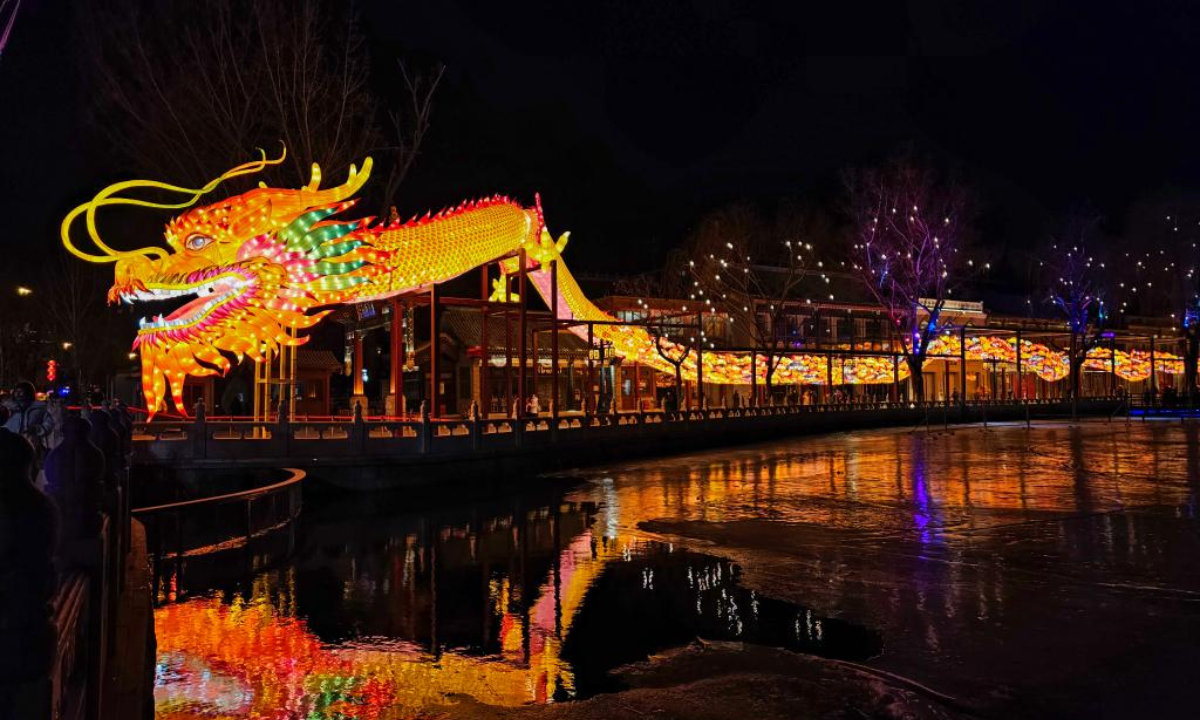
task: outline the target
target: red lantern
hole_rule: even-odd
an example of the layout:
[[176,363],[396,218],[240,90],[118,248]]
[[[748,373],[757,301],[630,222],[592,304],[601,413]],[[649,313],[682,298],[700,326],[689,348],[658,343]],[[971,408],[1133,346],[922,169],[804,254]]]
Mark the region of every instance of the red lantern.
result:
[[46,380],[51,383],[55,381],[57,377],[57,362],[52,359],[47,362],[46,373]]

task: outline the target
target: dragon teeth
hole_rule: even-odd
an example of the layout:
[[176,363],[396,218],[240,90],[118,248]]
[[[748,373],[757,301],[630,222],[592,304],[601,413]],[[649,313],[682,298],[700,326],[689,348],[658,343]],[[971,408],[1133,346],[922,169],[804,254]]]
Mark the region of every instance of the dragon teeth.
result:
[[[160,314],[152,320],[148,320],[144,317],[139,320],[139,327],[144,330],[167,330],[191,324],[197,316],[206,314],[226,301],[239,295],[241,290],[250,283],[240,280],[233,283],[233,288],[218,295],[213,295],[215,288],[200,288],[207,291],[201,295],[212,295],[210,299],[201,307],[198,313],[193,313],[187,316],[173,320],[167,320]],[[190,294],[196,291],[175,291],[175,295]]]

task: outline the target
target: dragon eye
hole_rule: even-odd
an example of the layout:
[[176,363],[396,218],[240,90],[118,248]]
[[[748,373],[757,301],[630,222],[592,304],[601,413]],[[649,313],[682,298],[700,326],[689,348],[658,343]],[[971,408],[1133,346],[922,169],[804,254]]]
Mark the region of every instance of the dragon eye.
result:
[[201,234],[192,234],[185,239],[184,246],[190,250],[200,250],[204,248],[212,242],[214,238]]

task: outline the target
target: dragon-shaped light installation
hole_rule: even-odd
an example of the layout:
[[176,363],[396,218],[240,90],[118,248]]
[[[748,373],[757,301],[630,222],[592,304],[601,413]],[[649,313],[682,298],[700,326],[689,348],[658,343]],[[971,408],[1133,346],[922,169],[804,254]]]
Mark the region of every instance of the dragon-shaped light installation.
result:
[[[500,196],[476,201],[405,223],[375,224],[372,217],[340,223],[329,218],[355,204],[351,198],[367,180],[372,164],[369,158],[341,185],[321,190],[321,169],[314,164],[310,184],[295,190],[262,187],[180,215],[167,224],[166,238],[170,251],[156,247],[130,251],[116,251],[102,241],[94,223],[97,209],[111,204],[167,208],[186,208],[227,180],[283,161],[264,158],[236,167],[197,190],[148,181],[116,183],[70,213],[62,222],[62,239],[68,251],[89,262],[115,262],[115,282],[108,294],[110,302],[133,302],[190,297],[195,298],[165,317],[143,318],[133,347],[141,352],[143,391],[148,411],[159,411],[168,387],[176,409],[184,413],[183,388],[186,377],[228,372],[231,365],[224,352],[262,362],[274,348],[306,342],[293,334],[320,321],[333,306],[421,290],[454,277],[538,239],[543,230],[541,213]],[[184,195],[179,204],[157,203],[118,194],[138,187]],[[89,236],[102,254],[84,253],[70,239],[71,226],[83,215]]]
[[[227,180],[261,171],[285,158],[262,158],[231,169],[200,188],[186,188],[144,179],[113,184],[66,216],[60,229],[65,248],[89,263],[115,263],[115,278],[108,301],[130,303],[181,298],[193,298],[170,314],[142,320],[133,347],[141,353],[143,395],[150,414],[161,410],[168,392],[177,411],[186,414],[182,393],[186,377],[228,373],[232,365],[226,354],[263,363],[280,347],[294,347],[308,340],[297,333],[316,324],[337,305],[375,300],[426,289],[496,260],[505,276],[497,281],[493,300],[503,300],[510,276],[519,270],[515,252],[526,249],[528,278],[548,305],[552,305],[550,261],[558,261],[558,319],[576,322],[571,331],[586,338],[586,323],[615,321],[587,298],[561,259],[568,235],[555,239],[547,230],[539,199],[531,209],[499,194],[406,222],[377,223],[370,217],[341,222],[330,218],[354,206],[353,195],[367,182],[373,162],[368,158],[339,186],[321,189],[321,169],[314,163],[310,182],[300,189],[258,188],[178,215],[166,227],[167,246],[121,251],[106,245],[96,227],[96,213],[102,207],[121,205],[180,210],[190,207]],[[887,356],[838,356],[830,368],[828,354],[798,353],[786,356],[775,369],[774,384],[884,384],[908,377],[907,365]],[[674,372],[645,328],[628,325],[594,325],[594,336],[612,344],[614,353],[667,373]],[[743,353],[705,351],[701,357],[705,383],[749,384],[754,373],[764,382],[766,368]],[[1114,370],[1119,377],[1136,381],[1149,377],[1149,353],[1116,351],[1115,362],[1108,348],[1095,348],[1089,355],[1085,369]],[[1049,381],[1059,380],[1069,374],[1065,355],[1046,346],[1022,340],[1023,368]],[[992,337],[967,338],[966,359],[1016,363],[1016,341]],[[929,356],[958,357],[960,339],[945,335],[930,345]],[[81,250],[71,238],[72,228],[81,217],[98,254]],[[1182,373],[1180,358],[1160,352],[1154,360],[1160,372]],[[122,194],[135,189],[180,196],[178,202],[158,202]],[[697,353],[688,353],[681,368],[685,379],[698,378]],[[685,350],[664,340],[666,354],[679,357]]]

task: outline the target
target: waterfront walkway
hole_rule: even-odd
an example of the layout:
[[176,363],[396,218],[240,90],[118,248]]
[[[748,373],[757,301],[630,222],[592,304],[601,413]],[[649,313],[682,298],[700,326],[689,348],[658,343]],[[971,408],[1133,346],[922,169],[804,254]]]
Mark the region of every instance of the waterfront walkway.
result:
[[109,671],[104,679],[104,687],[102,695],[105,699],[102,716],[103,720],[150,719],[154,717],[153,692],[156,641],[154,636],[150,565],[147,553],[146,530],[139,521],[133,519],[130,524],[130,551],[125,561],[125,585],[119,596],[115,624],[115,645]]

